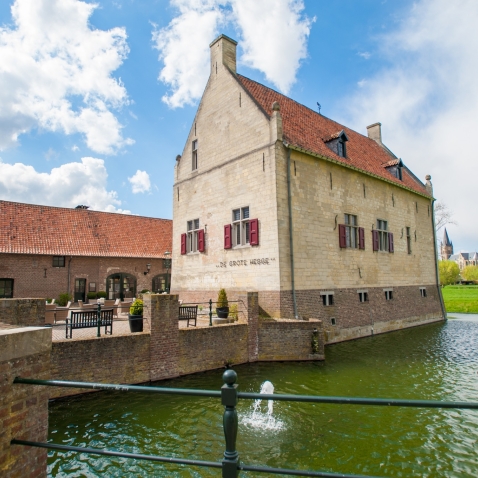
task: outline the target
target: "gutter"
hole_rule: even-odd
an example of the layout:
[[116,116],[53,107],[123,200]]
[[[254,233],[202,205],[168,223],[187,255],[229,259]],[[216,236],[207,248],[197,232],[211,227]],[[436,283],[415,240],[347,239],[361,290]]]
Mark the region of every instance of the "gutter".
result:
[[289,238],[290,256],[291,278],[291,286],[292,290],[293,300],[294,315],[295,319],[299,319],[297,305],[295,285],[294,262],[293,235],[292,207],[291,184],[290,168],[291,156],[291,151],[288,143],[283,142],[283,144],[287,150],[287,185],[288,197],[289,219]]
[[70,294],[70,274],[71,266],[72,256],[70,256],[68,264],[68,274],[67,293]]
[[446,310],[444,304],[439,278],[438,258],[437,243],[435,223],[435,219],[434,204],[436,200],[432,199],[431,203],[432,209],[432,223],[433,235],[434,251],[435,269],[437,288],[439,298],[444,320],[448,320]]

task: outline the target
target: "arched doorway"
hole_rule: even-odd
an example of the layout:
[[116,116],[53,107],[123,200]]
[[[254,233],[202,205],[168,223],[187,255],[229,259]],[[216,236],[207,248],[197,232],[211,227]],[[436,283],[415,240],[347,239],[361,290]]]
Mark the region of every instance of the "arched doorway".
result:
[[136,293],[136,277],[130,274],[124,273],[117,273],[111,275],[107,277],[107,299],[112,300],[119,298],[123,300],[126,298],[130,298],[135,297]]
[[154,293],[160,293],[164,292],[169,285],[168,282],[168,275],[166,274],[161,274],[154,276],[152,279],[152,287],[151,291]]

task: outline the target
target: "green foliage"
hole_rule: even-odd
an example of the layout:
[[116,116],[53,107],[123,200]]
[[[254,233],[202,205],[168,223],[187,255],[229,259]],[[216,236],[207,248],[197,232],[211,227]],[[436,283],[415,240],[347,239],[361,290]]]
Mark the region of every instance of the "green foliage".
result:
[[142,289],[144,290],[141,290],[141,294],[151,293],[150,292],[150,290],[146,289]]
[[47,304],[50,304],[51,303],[53,299],[51,298],[47,298],[45,299]]
[[129,313],[131,314],[129,315],[143,315],[143,301],[140,299],[135,299],[135,300],[130,307]]
[[97,292],[88,292],[87,294],[87,298],[90,300],[96,299],[97,297]]
[[451,313],[455,312],[460,313],[478,313],[478,286],[447,286],[442,289],[443,298],[447,312]]
[[462,276],[464,280],[469,281],[478,281],[478,266],[468,265],[469,266],[465,266],[461,273]]
[[229,317],[235,320],[236,322],[238,319],[238,305],[236,304],[232,304],[229,308]]
[[453,261],[439,261],[438,266],[439,264],[439,268],[440,284],[443,285],[447,285],[456,283],[459,277],[460,272],[457,264]]
[[96,294],[98,299],[99,298],[106,298],[107,296],[107,295],[106,291],[99,291]]
[[68,293],[60,293],[56,301],[58,306],[62,306],[62,307],[66,306],[68,302],[72,300],[72,295]]
[[229,306],[226,292],[224,288],[220,289],[218,296],[216,307],[220,308],[223,307],[227,307]]

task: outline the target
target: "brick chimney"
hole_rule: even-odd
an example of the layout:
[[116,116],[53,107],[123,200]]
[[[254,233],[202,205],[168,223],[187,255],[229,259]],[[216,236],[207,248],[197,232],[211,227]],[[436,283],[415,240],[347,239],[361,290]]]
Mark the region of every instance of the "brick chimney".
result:
[[227,67],[232,73],[236,74],[236,50],[237,42],[223,34],[222,34],[214,40],[210,45],[211,59],[211,74],[216,74],[218,70],[223,65]]
[[377,123],[367,126],[367,130],[368,136],[369,138],[374,140],[375,141],[382,146],[381,124],[382,123],[378,122]]

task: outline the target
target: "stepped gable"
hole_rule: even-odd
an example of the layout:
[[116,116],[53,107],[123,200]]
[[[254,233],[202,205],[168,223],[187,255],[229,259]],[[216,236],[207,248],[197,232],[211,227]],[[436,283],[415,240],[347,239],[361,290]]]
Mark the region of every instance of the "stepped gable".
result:
[[0,201],[0,253],[60,255],[110,257],[127,257],[164,258],[164,251],[172,251],[172,221],[168,220],[131,215],[94,211],[86,209],[73,209]]
[[[235,75],[239,82],[268,116],[272,116],[272,104],[277,101],[280,106],[280,113],[282,117],[284,140],[293,145],[316,154],[330,158],[340,163],[350,165],[411,189],[423,195],[430,196],[424,185],[420,182],[404,167],[402,173],[403,181],[401,181],[385,168],[391,164],[390,153],[375,141],[350,129],[263,85],[240,75]],[[347,152],[347,158],[340,157],[328,148],[327,143],[343,130],[349,139],[346,144]]]

